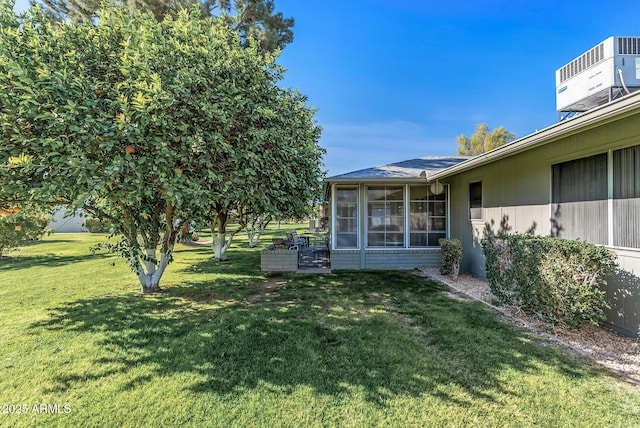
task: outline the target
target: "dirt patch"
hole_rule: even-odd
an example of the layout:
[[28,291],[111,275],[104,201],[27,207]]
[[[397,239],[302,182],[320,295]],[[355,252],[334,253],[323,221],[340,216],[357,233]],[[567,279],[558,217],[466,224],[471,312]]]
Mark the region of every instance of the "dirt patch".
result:
[[247,301],[251,303],[270,299],[278,297],[279,295],[275,290],[289,282],[281,277],[272,277],[266,279],[262,281],[258,284],[258,289],[256,292],[249,294],[246,298]]

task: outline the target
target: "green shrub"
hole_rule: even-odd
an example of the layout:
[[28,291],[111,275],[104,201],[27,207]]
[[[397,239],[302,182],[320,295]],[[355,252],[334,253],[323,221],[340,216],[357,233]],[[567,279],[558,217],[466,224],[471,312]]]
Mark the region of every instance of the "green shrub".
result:
[[441,248],[442,264],[439,272],[444,275],[450,275],[454,278],[458,277],[460,263],[463,253],[461,242],[460,240],[455,238],[449,239],[442,238],[438,240],[438,242]]
[[19,246],[29,241],[40,238],[46,231],[49,220],[47,216],[39,212],[24,211],[16,207],[7,210],[1,209],[0,212],[0,258],[5,251]]
[[576,328],[585,323],[597,324],[605,319],[604,309],[610,307],[605,295],[600,286],[605,284],[605,276],[615,273],[616,267],[615,256],[605,248],[580,241],[525,235],[501,235],[485,238],[482,243],[486,264],[487,277],[494,296],[501,302],[515,305],[530,313],[536,313],[546,321],[564,325],[570,328]]
[[84,220],[84,227],[91,233],[107,233],[111,231],[111,224],[108,222],[97,218],[89,217]]

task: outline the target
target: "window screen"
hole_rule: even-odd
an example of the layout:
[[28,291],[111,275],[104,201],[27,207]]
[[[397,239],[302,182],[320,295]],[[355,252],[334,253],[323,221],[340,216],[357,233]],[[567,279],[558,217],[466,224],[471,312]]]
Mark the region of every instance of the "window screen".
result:
[[476,219],[482,219],[483,217],[482,208],[483,204],[482,197],[482,182],[475,182],[469,184],[469,218],[473,220]]
[[596,244],[607,244],[608,235],[607,230],[607,153],[553,165],[552,170],[552,231],[555,236],[571,239],[581,239]]
[[336,235],[336,248],[357,248],[358,244],[357,234],[358,228],[358,192],[357,188],[344,188],[338,187],[336,190],[336,217],[335,221]]
[[404,186],[382,186],[380,187],[369,187],[367,190],[368,219],[367,230],[367,245],[370,247],[404,247],[404,229],[405,219],[404,196]]
[[410,186],[410,193],[409,215],[410,221],[410,247],[419,247],[438,246],[438,239],[446,237],[446,191],[436,195],[426,186]]
[[633,248],[640,248],[640,145],[614,151],[613,156],[613,234],[614,246]]

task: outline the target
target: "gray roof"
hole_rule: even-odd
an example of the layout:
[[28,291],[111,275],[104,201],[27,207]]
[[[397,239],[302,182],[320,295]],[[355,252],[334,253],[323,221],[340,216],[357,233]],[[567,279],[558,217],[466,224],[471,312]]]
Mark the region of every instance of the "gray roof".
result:
[[408,160],[390,164],[355,171],[326,178],[325,181],[359,180],[368,179],[414,179],[424,177],[423,172],[428,177],[436,173],[453,166],[470,158],[466,156],[458,156],[438,157],[429,156],[420,158]]

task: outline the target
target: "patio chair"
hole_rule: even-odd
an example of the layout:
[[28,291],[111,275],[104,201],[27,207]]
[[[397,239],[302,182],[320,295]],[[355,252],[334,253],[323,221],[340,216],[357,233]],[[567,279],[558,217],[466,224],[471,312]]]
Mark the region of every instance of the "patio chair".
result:
[[287,233],[287,237],[289,242],[289,249],[293,249],[294,247],[297,249],[301,249],[307,247],[307,242],[305,238],[302,238],[298,236],[296,231],[291,231]]

